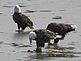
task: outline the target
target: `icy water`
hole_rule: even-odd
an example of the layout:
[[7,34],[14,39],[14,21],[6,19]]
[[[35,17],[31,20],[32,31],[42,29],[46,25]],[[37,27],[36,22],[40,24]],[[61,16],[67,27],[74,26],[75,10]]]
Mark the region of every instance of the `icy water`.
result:
[[[81,61],[81,0],[0,0],[0,61],[74,61],[72,60],[77,61]],[[30,18],[33,22],[36,28],[46,28],[47,24],[51,23],[49,22],[54,22],[71,23],[76,24],[78,28],[75,32],[72,32],[66,35],[65,39],[60,41],[58,44],[60,47],[66,50],[66,52],[65,51],[60,54],[59,53],[55,54],[54,53],[50,55],[51,54],[47,52],[48,50],[44,48],[43,53],[39,54],[37,54],[34,52],[26,52],[29,50],[33,51],[36,47],[35,40],[33,43],[32,47],[28,46],[29,45],[28,32],[30,29],[28,28],[27,27],[23,33],[18,33],[14,31],[18,28],[17,27],[12,18],[12,14],[15,12],[13,10],[15,5],[17,5],[17,4],[21,6],[22,12]],[[54,19],[52,18],[56,16],[60,16],[63,18],[61,19]],[[68,49],[69,52],[67,52]]]

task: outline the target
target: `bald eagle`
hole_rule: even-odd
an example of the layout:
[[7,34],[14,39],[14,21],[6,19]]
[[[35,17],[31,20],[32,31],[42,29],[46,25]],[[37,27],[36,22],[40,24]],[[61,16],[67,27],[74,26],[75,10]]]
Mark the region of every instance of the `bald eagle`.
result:
[[60,40],[64,39],[65,35],[70,32],[72,31],[76,31],[74,30],[78,27],[77,26],[73,24],[69,24],[59,23],[52,23],[48,24],[48,25],[46,29],[51,31],[54,32],[55,32],[62,36],[62,38],[60,38],[54,39],[54,45],[56,42],[56,45],[59,41]]
[[[33,22],[25,15],[21,13],[21,9],[19,5],[16,5],[14,9],[14,13],[12,17],[13,17],[14,22],[17,23],[18,31],[21,31],[25,30],[26,27],[29,27],[30,29],[34,29]],[[20,30],[20,29],[21,29],[22,30]]]
[[30,45],[32,42],[32,40],[36,40],[36,46],[37,44],[36,52],[42,52],[41,47],[44,47],[45,43],[50,43],[50,39],[54,39],[61,38],[61,36],[56,34],[56,33],[50,31],[45,29],[38,29],[31,31],[29,34]]

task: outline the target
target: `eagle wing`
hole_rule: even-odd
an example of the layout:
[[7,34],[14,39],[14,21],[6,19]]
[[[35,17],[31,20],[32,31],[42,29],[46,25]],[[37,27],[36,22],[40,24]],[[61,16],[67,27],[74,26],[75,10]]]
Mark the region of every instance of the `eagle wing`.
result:
[[33,26],[33,25],[32,21],[26,16],[27,15],[21,14],[21,19],[24,24],[29,26]]
[[15,13],[14,12],[13,17],[14,22],[18,24],[22,27],[28,27],[26,26],[32,27],[33,26],[33,22],[25,15],[21,13]]

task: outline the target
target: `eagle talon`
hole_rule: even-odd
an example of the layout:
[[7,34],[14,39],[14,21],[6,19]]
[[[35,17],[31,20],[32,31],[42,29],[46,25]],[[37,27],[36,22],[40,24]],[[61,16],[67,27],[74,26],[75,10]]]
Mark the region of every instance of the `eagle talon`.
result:
[[16,30],[16,32],[23,32],[23,30]]
[[41,48],[36,48],[36,52],[38,53],[42,52]]

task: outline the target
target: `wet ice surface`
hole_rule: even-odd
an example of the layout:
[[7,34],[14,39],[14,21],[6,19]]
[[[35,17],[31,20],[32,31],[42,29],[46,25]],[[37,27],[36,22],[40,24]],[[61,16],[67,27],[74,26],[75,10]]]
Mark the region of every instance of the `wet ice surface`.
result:
[[[72,60],[77,61],[81,61],[81,11],[80,13],[81,9],[81,0],[16,0],[18,1],[12,0],[0,0],[0,61],[74,61]],[[36,46],[35,41],[33,43],[32,48],[30,45],[29,47],[28,31],[31,29],[27,28],[26,29],[24,33],[18,33],[14,31],[18,28],[17,27],[12,18],[13,11],[14,7],[17,3],[18,4],[21,6],[22,12],[30,18],[34,23],[36,28],[46,28],[47,24],[51,23],[49,22],[54,22],[71,23],[76,24],[78,28],[75,32],[72,32],[66,35],[65,39],[60,41],[58,45],[59,45],[61,49],[62,47],[61,52],[59,50],[58,52],[56,51],[60,49],[54,50],[52,48],[53,53],[51,54],[47,51],[49,50],[45,48],[41,54],[36,54],[33,50],[35,50]],[[52,19],[56,16],[60,16],[63,18],[61,19]],[[34,52],[26,52],[29,50],[33,51]],[[62,50],[63,49],[65,50]],[[55,52],[57,53],[54,53]]]

